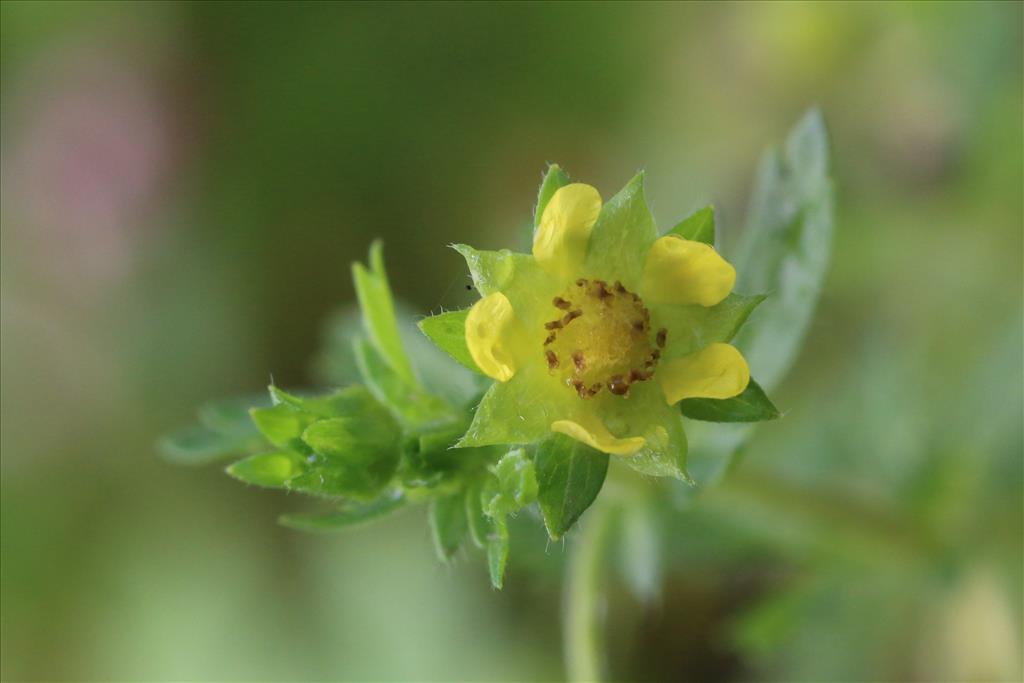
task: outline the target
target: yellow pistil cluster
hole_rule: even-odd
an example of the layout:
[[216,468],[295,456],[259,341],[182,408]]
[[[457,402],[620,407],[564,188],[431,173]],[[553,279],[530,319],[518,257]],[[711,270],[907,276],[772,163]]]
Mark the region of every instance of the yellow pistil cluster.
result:
[[667,330],[658,330],[652,345],[650,314],[640,298],[617,281],[611,284],[599,279],[580,278],[561,295],[554,298],[552,304],[559,316],[545,323],[544,355],[549,371],[557,375],[582,398],[589,398],[604,390],[619,396],[627,395],[632,384],[651,379],[665,343]]

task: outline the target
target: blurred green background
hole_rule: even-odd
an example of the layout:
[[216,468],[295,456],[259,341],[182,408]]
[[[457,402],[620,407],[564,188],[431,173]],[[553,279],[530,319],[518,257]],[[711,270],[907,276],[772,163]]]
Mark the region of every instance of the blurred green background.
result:
[[421,511],[338,536],[310,537],[278,527],[274,519],[300,501],[241,486],[218,471],[174,468],[155,454],[155,437],[188,422],[202,400],[260,391],[271,375],[281,386],[311,386],[326,319],[353,300],[348,264],[381,235],[395,291],[417,315],[469,302],[464,268],[449,242],[495,248],[515,243],[527,224],[545,163],[553,160],[610,196],[642,166],[654,214],[663,228],[707,202],[714,202],[727,249],[740,229],[758,155],[815,102],[830,123],[838,204],[834,262],[804,353],[776,399],[787,418],[761,427],[729,478],[685,511],[664,512],[658,539],[626,533],[621,562],[658,556],[647,589],[610,575],[607,630],[613,677],[620,680],[1022,680],[1022,222],[1022,7],[1021,3],[621,4],[3,3],[0,7],[2,99],[2,676],[4,680],[559,680],[563,675],[558,619],[564,550],[528,519],[515,531],[507,588],[492,592],[479,556],[446,567],[436,562]]

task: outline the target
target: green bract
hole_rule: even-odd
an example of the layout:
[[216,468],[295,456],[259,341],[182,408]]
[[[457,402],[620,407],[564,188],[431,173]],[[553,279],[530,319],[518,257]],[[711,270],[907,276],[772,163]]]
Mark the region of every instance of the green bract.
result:
[[[419,331],[445,353],[439,352],[398,317],[384,267],[381,244],[372,245],[368,265],[354,264],[353,275],[361,313],[361,329],[340,329],[326,366],[358,370],[358,382],[330,392],[289,392],[271,385],[269,395],[208,404],[200,409],[200,424],[162,439],[162,451],[175,463],[200,464],[235,456],[226,473],[247,484],[308,494],[322,509],[282,515],[281,524],[304,531],[329,531],[366,523],[414,504],[425,504],[438,556],[448,562],[467,546],[485,551],[493,585],[501,588],[509,552],[509,517],[535,505],[552,540],[564,536],[597,498],[611,470],[626,467],[645,475],[688,481],[685,418],[704,422],[749,423],[781,416],[758,383],[745,380],[729,392],[691,390],[669,397],[675,382],[637,380],[626,386],[628,397],[582,385],[574,391],[543,364],[520,363],[497,345],[481,360],[466,343],[471,310],[451,311],[418,320]],[[774,352],[774,338],[744,330],[738,346],[773,387],[794,354],[808,322],[827,253],[831,211],[823,126],[813,113],[794,130],[781,157],[773,154],[764,165],[737,278],[751,295],[729,293],[731,285],[696,303],[645,300],[651,323],[638,338],[658,353],[649,362],[652,372],[685,375],[695,356],[730,343],[764,297],[758,291],[782,292],[765,321],[783,344]],[[552,165],[541,182],[533,224],[547,245],[533,255],[456,245],[482,298],[498,294],[511,304],[516,324],[528,330],[526,352],[543,354],[546,324],[572,267],[626,298],[650,285],[652,248],[665,239],[674,250],[681,245],[728,275],[715,246],[715,214],[711,207],[700,209],[661,236],[647,207],[642,173],[587,217],[586,232],[551,232],[553,211],[568,215],[586,209],[565,201],[567,187],[585,201],[597,190],[571,184],[563,169]],[[701,442],[701,458],[715,458],[714,465],[699,465],[698,475],[722,469],[746,432],[730,431],[719,442],[692,428]],[[566,245],[577,249],[576,258],[551,259]],[[600,419],[597,437],[581,405]],[[630,520],[643,520],[645,507],[635,505]],[[653,271],[663,279],[668,261],[656,262]],[[636,540],[645,538],[641,522],[633,522]],[[637,586],[652,583],[638,570]],[[553,430],[553,423],[569,419],[569,426]],[[672,299],[672,288],[652,289]],[[712,387],[716,378],[697,378]],[[602,362],[616,364],[613,352]]]

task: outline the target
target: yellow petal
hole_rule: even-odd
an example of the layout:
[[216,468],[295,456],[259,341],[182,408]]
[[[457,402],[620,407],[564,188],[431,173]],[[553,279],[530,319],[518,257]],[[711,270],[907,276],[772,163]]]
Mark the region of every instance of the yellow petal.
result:
[[579,183],[567,185],[556,191],[545,208],[534,239],[533,254],[540,265],[549,272],[569,277],[578,276],[585,257],[591,231],[600,213],[602,202],[600,195],[594,187]]
[[495,292],[481,299],[470,309],[465,322],[465,337],[468,349],[473,359],[483,373],[503,383],[512,378],[516,370],[512,351],[516,318],[510,302],[507,297],[499,292]]
[[597,417],[581,417],[579,421],[565,420],[559,420],[552,423],[551,427],[552,431],[564,434],[598,450],[611,454],[623,456],[632,454],[645,445],[645,439],[641,437],[618,438],[612,435]]
[[716,252],[713,247],[703,243],[669,235],[656,240],[647,255],[644,270],[641,296],[652,303],[716,305],[732,291],[736,277],[735,269]]
[[750,376],[748,364],[740,352],[732,345],[721,343],[714,343],[695,353],[667,362],[658,368],[655,376],[659,380],[667,402],[671,405],[685,398],[708,398],[721,399],[730,398],[743,392],[749,383]]

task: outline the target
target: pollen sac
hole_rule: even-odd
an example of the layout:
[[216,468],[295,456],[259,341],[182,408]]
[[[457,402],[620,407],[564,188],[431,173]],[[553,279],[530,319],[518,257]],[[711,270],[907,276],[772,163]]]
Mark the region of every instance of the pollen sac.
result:
[[545,336],[542,352],[550,372],[563,378],[566,387],[583,399],[591,398],[604,389],[616,396],[628,396],[631,385],[652,378],[667,334],[665,329],[652,331],[649,312],[640,297],[629,291],[619,282],[610,283],[600,280],[579,278],[563,293],[552,300],[552,319],[544,324]]

